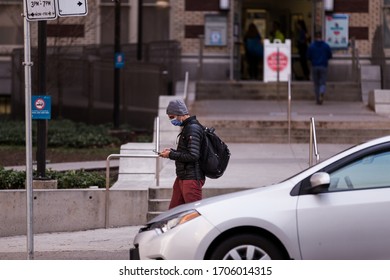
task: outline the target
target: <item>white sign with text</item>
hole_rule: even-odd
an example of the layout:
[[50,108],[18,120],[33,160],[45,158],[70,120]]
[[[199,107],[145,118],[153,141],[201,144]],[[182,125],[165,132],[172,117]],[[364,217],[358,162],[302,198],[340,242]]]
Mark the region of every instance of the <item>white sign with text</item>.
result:
[[58,16],[62,17],[71,16],[83,16],[87,15],[88,11],[87,6],[87,0],[57,0],[58,8]]
[[45,20],[53,20],[57,18],[56,8],[55,4],[55,0],[26,0],[26,11],[27,15],[26,16],[28,21]]

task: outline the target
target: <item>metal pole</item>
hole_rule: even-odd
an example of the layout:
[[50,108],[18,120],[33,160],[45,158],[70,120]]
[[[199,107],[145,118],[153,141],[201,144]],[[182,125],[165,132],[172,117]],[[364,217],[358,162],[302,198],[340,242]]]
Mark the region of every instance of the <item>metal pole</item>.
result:
[[[46,95],[46,45],[47,39],[46,29],[47,21],[39,21],[38,24],[38,91],[39,95]],[[37,120],[37,149],[36,153],[37,165],[37,177],[40,179],[44,179],[46,176],[45,172],[46,170],[46,148],[47,144],[46,142],[47,120]]]
[[229,77],[231,81],[234,80],[234,58],[235,40],[235,33],[234,35],[235,29],[235,18],[234,1],[231,1],[234,3],[230,3],[231,10],[230,13],[230,18],[231,20],[230,25],[232,28],[231,34],[230,39],[231,37],[230,49],[231,47],[230,54],[230,70]]
[[105,197],[105,228],[108,228],[109,226],[109,195],[110,173],[110,156],[107,157],[106,162],[106,180]]
[[288,75],[288,137],[289,145],[291,142],[291,75]]
[[24,60],[23,64],[25,68],[25,113],[26,129],[25,133],[26,141],[26,188],[27,232],[27,253],[30,260],[34,259],[34,247],[33,224],[33,199],[32,176],[32,133],[31,124],[32,120],[31,105],[31,67],[32,67],[30,47],[30,26],[27,20],[27,13],[26,0],[24,4]]
[[[158,115],[156,118],[156,145],[155,147],[156,151],[159,151],[160,147],[160,123]],[[160,167],[160,157],[157,157],[156,160],[156,186],[159,186],[159,177]]]
[[320,159],[319,153],[318,150],[317,138],[316,134],[316,130],[314,118],[313,119],[312,123],[313,131],[313,142],[314,148],[313,146],[314,151],[313,151],[316,157],[316,163],[318,163]]
[[185,103],[187,103],[188,89],[189,75],[188,71],[186,71],[185,76],[184,90],[183,97]]
[[312,166],[313,160],[313,125],[314,119],[312,116],[310,119],[310,133],[309,150],[309,166]]
[[[115,66],[114,71],[114,99],[113,118],[114,128],[119,128],[120,122],[120,68]],[[114,41],[115,39],[114,46],[114,56],[116,56],[121,50],[121,45],[120,47],[121,41],[120,37],[121,31],[121,23],[120,25],[121,19],[121,14],[120,7],[121,5],[120,0],[116,0],[115,3],[115,24],[114,37],[115,35]]]
[[204,35],[199,35],[199,50],[198,67],[198,82],[202,80],[203,72],[203,53],[204,39]]
[[279,54],[280,56],[279,47],[277,47],[277,98],[279,101],[279,88],[280,72],[280,59]]
[[142,48],[143,42],[142,38],[143,26],[143,9],[142,4],[143,6],[143,2],[142,0],[138,0],[138,28],[137,37],[138,35],[137,44],[137,59],[138,61],[142,61],[142,55],[143,51]]

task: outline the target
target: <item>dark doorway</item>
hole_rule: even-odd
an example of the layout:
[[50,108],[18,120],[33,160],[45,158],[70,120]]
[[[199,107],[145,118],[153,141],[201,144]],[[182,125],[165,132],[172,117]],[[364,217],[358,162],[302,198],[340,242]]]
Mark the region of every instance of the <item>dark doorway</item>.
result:
[[[263,0],[240,0],[239,9],[239,14],[241,30],[240,43],[236,52],[239,56],[240,63],[236,65],[241,69],[236,73],[240,73],[237,78],[244,80],[249,80],[248,65],[248,61],[245,55],[244,37],[250,24],[254,23],[260,33],[262,40],[267,39],[271,39],[271,35],[274,23],[277,22],[285,38],[291,40],[292,58],[292,80],[304,80],[305,78],[299,59],[299,54],[297,46],[298,36],[296,29],[296,21],[301,20],[306,24],[309,44],[314,24],[313,15],[315,11],[313,3],[316,0],[295,0],[285,1]],[[261,81],[263,79],[262,75],[263,67],[263,60],[259,65],[259,75],[257,80]]]

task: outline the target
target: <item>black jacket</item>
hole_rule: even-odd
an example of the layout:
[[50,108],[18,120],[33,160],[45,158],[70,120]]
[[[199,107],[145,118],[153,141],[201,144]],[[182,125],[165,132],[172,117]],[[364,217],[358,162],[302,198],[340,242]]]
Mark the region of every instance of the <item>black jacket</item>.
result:
[[203,128],[196,119],[196,116],[191,116],[185,120],[182,125],[182,130],[178,137],[178,144],[176,150],[171,150],[169,157],[170,159],[175,160],[176,170],[176,174],[179,179],[184,180],[205,180],[205,176],[199,167],[199,161],[201,145],[203,138]]

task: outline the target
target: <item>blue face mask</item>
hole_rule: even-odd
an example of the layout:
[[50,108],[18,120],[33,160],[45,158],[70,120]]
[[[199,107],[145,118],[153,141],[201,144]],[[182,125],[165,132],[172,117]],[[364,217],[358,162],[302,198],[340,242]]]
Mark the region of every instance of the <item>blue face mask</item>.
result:
[[181,126],[182,124],[182,122],[178,120],[176,118],[171,120],[172,125],[177,126]]

